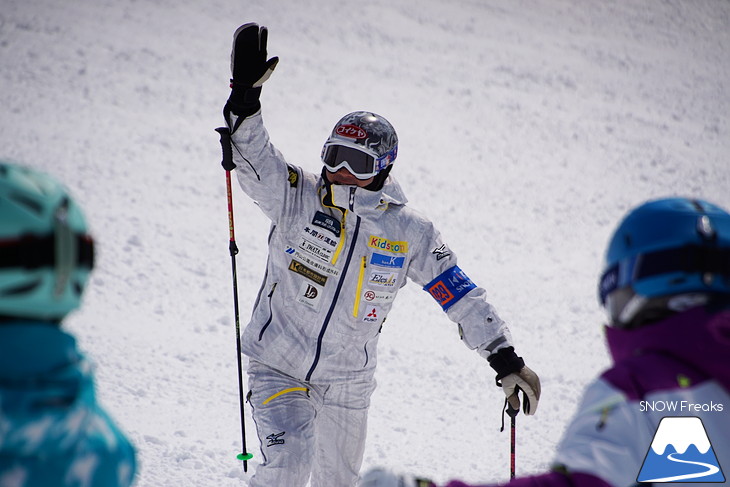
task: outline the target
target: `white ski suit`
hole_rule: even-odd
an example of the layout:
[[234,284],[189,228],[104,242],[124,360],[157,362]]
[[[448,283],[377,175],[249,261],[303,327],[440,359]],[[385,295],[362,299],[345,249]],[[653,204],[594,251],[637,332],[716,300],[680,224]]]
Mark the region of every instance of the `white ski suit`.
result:
[[[240,185],[272,222],[266,272],[251,318],[242,335],[242,352],[250,358],[250,399],[265,460],[251,480],[250,486],[270,485],[305,486],[313,463],[312,486],[355,486],[363,454],[369,397],[375,386],[373,377],[377,361],[376,348],[380,330],[398,291],[409,277],[431,294],[459,327],[465,345],[486,357],[498,349],[512,345],[509,330],[486,299],[486,291],[476,285],[458,268],[456,255],[444,244],[430,220],[405,205],[407,200],[397,182],[390,175],[379,192],[354,186],[330,185],[320,176],[288,164],[269,141],[260,111],[242,122],[232,133],[233,156]],[[228,127],[236,127],[233,114]],[[320,409],[331,407],[329,415]],[[312,410],[302,416],[302,408]]]

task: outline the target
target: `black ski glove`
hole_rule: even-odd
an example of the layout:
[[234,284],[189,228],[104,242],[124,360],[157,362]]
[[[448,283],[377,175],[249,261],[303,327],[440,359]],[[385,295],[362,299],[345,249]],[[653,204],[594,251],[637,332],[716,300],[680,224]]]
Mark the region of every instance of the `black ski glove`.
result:
[[487,359],[492,368],[497,372],[496,385],[502,388],[512,409],[520,410],[519,390],[523,392],[523,411],[527,416],[535,413],[541,393],[540,378],[528,367],[524,365],[524,360],[515,353],[513,347],[505,347],[490,355]]
[[267,43],[268,29],[255,23],[248,23],[239,27],[234,34],[233,46],[231,56],[231,93],[224,109],[236,115],[243,119],[257,112],[261,107],[259,99],[262,85],[271,75],[279,60],[277,56],[267,60]]

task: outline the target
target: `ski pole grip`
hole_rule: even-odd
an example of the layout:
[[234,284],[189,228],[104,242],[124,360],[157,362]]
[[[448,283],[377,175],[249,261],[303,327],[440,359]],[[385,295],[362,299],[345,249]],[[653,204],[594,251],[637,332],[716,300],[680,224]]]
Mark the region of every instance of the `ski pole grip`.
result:
[[232,153],[231,138],[230,131],[228,127],[221,127],[214,129],[219,133],[220,137],[220,142],[222,150],[222,160],[221,164],[223,168],[227,171],[233,170],[236,166],[233,161]]
[[[507,397],[506,404],[506,412],[510,417],[514,419],[518,415],[519,411],[519,407],[514,409]],[[514,390],[514,395],[519,398],[519,393],[522,392],[523,397],[523,401],[528,401],[524,393],[520,387],[516,386]]]

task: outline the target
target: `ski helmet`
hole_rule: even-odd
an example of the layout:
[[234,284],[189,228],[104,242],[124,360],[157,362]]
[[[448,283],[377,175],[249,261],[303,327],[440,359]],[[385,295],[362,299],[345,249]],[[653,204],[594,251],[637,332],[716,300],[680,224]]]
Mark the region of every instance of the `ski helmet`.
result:
[[374,113],[365,111],[357,111],[346,115],[338,121],[324,145],[321,156],[326,169],[331,172],[335,172],[344,166],[358,179],[365,180],[375,176],[393,163],[397,155],[398,138],[392,125],[383,117]]
[[634,328],[671,314],[705,302],[712,297],[723,296],[730,300],[730,215],[723,209],[707,201],[683,198],[665,198],[644,203],[628,213],[613,234],[606,252],[604,270],[599,283],[599,297],[610,318],[612,327]]
[[93,264],[93,241],[86,233],[87,229],[82,212],[64,187],[48,175],[27,167],[0,161],[0,317],[35,319],[57,321],[79,306],[83,291]]

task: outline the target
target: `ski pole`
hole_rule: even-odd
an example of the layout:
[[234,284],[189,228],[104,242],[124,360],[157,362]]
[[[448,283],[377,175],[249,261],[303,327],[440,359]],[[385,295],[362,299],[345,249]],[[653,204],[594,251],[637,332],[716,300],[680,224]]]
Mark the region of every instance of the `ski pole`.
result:
[[[510,479],[514,479],[516,470],[515,466],[516,462],[516,456],[515,452],[516,448],[516,417],[520,410],[512,407],[507,398],[506,397],[503,409],[502,421],[502,425],[500,432],[504,431],[504,413],[506,412],[510,419]],[[518,394],[521,389],[516,387],[514,394]]]
[[231,258],[235,323],[238,375],[240,416],[242,439],[242,453],[237,455],[237,459],[242,460],[244,472],[247,472],[247,461],[254,456],[247,452],[246,444],[244,402],[242,362],[241,355],[240,332],[239,309],[237,285],[236,257],[238,250],[235,239],[233,208],[233,202],[231,184],[231,171],[235,166],[232,160],[232,150],[230,140],[230,133],[228,127],[216,128],[216,130],[220,135],[220,141],[223,153],[222,164],[225,170],[226,178],[229,230],[229,251]]
[[510,417],[511,421],[510,422],[510,479],[515,479],[515,470],[516,457],[515,453],[516,447],[516,417],[519,411],[518,409],[513,409],[511,405],[508,402],[507,407],[507,413]]

